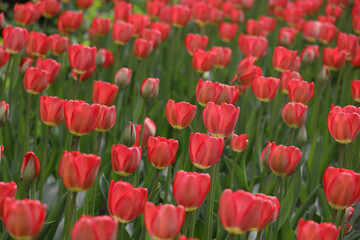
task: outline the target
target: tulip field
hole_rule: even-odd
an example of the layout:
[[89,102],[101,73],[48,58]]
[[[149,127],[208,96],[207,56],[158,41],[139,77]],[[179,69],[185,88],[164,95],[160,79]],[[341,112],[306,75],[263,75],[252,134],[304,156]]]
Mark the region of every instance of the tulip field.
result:
[[235,240],[360,240],[360,79],[360,0],[40,0],[26,1],[0,1],[0,240],[14,239],[23,240]]

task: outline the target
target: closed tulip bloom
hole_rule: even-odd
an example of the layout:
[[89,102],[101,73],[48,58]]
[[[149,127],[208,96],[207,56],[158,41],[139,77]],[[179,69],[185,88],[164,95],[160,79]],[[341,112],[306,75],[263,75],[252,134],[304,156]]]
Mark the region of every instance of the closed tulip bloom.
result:
[[261,76],[262,75],[262,71],[261,68],[255,65],[254,66],[255,60],[255,58],[251,57],[247,57],[242,60],[239,63],[237,67],[237,77],[232,83],[237,80],[242,84],[245,85],[251,84],[252,82],[257,76]]
[[210,16],[210,8],[206,3],[202,2],[197,2],[193,4],[191,8],[192,12],[192,18],[196,24],[200,27],[202,27],[208,23]]
[[[217,25],[221,24],[221,23],[224,19],[224,14],[222,10],[212,7],[211,9],[210,7],[210,11],[209,22],[210,24]],[[220,35],[220,32],[218,28],[219,33]],[[225,40],[223,39],[222,39],[223,41]]]
[[178,204],[184,206],[186,212],[195,210],[200,207],[204,200],[210,188],[210,175],[205,173],[206,174],[202,174],[195,172],[186,172],[182,170],[176,172],[174,179],[173,186],[173,195],[175,199]]
[[42,91],[46,89],[49,83],[49,72],[44,70],[39,69],[34,67],[30,67],[26,69],[24,80],[24,87],[27,92],[31,94],[38,94],[42,92]]
[[84,154],[77,151],[70,151],[72,152],[65,151],[60,162],[58,172],[63,181],[66,188],[73,192],[80,192],[89,189],[94,183],[100,167],[101,158],[95,155],[91,154]]
[[298,23],[303,16],[303,10],[300,8],[293,5],[291,7],[291,5],[287,7],[286,7],[282,13],[282,15],[287,24],[293,27]]
[[351,143],[356,137],[359,131],[360,127],[360,115],[359,110],[356,106],[349,105],[343,108],[336,106],[332,105],[328,117],[328,129],[332,137],[339,143],[344,144]]
[[327,4],[325,7],[325,12],[327,16],[332,16],[336,18],[336,19],[340,17],[342,12],[342,10],[340,6],[332,4]]
[[[144,122],[145,122],[142,141],[142,146],[140,146],[144,149],[147,145],[148,143],[148,139],[150,136],[154,137],[156,133],[156,125],[151,119],[146,117]],[[136,139],[134,144],[132,145],[135,146],[139,146],[140,142],[140,138],[141,132],[142,124],[138,124],[135,128],[136,134]]]
[[123,45],[129,41],[132,38],[133,26],[132,24],[124,22],[118,22],[120,21],[113,23],[112,39],[114,42],[115,43],[119,45]]
[[321,22],[325,22],[333,24],[335,24],[335,23],[337,19],[335,17],[327,15],[318,15],[317,20]]
[[215,60],[215,67],[222,69],[228,66],[229,63],[231,59],[232,54],[232,50],[231,49],[227,47],[223,47],[213,46],[211,49],[211,51],[215,52],[216,55]]
[[259,17],[259,21],[262,23],[263,31],[267,32],[266,33],[266,34],[270,33],[274,31],[276,26],[276,20],[275,18],[264,15],[263,15]]
[[46,205],[42,205],[41,201],[25,199],[21,200],[16,200],[11,198],[7,198],[4,204],[3,221],[6,229],[12,238],[17,239],[35,239],[39,234],[42,229],[45,220],[46,214]]
[[0,126],[4,126],[6,123],[8,118],[9,110],[9,104],[4,101],[1,101],[0,104]]
[[236,9],[232,9],[230,12],[230,21],[233,23],[238,24],[242,24],[244,22],[245,16],[244,12],[242,10]]
[[24,47],[27,41],[28,37],[28,33],[26,29],[27,28],[15,27],[10,26],[12,25],[8,25],[2,30],[2,34],[4,45],[5,50],[11,54],[16,54],[20,52]]
[[320,84],[323,84],[327,82],[329,78],[329,68],[325,65],[323,65],[319,73],[318,74],[318,80]]
[[191,133],[190,137],[189,148],[189,153],[191,162],[199,169],[206,169],[212,166],[217,163],[220,159],[221,154],[223,153],[224,147],[224,139],[221,137],[215,137],[202,133]]
[[203,119],[205,127],[209,131],[211,135],[218,137],[225,137],[230,135],[233,131],[236,125],[239,116],[240,110],[239,106],[237,109],[234,105],[225,103],[221,103],[221,105],[217,105],[212,102],[208,102],[203,112]]
[[141,32],[150,25],[151,20],[150,19],[148,15],[139,14],[133,13],[128,17],[127,22],[132,24],[134,28],[133,29],[133,34],[132,32],[133,37],[137,37],[140,36]]
[[27,68],[32,66],[33,60],[33,59],[29,57],[24,57],[26,58],[21,59],[19,66],[19,71],[23,74],[25,73]]
[[51,84],[54,82],[58,75],[61,65],[60,63],[59,63],[55,60],[48,58],[50,59],[46,59],[38,58],[36,62],[36,68],[47,71],[49,74],[49,84]]
[[205,51],[201,49],[196,49],[194,53],[193,52],[192,63],[193,67],[195,71],[202,73],[206,72],[210,70],[214,67],[215,63],[216,54],[212,51]]
[[69,46],[69,61],[72,69],[75,73],[79,74],[83,74],[90,69],[95,65],[96,51],[96,47],[90,47],[84,46],[80,44],[74,44]]
[[359,42],[358,37],[352,34],[340,33],[339,33],[336,44],[339,49],[341,50],[345,50],[347,54],[347,60],[351,60],[355,57],[357,53],[358,43]]
[[144,80],[140,88],[140,93],[145,102],[150,102],[156,99],[158,95],[159,89],[159,81],[161,81],[157,78],[148,78]]
[[15,198],[17,190],[17,186],[16,183],[11,181],[12,182],[0,182],[0,219],[4,218],[3,217],[4,207],[5,199],[10,198]]
[[167,39],[170,33],[171,27],[169,24],[160,22],[152,22],[150,28],[153,29],[159,30],[161,32],[160,39],[161,37],[161,42]]
[[354,15],[352,16],[353,18],[352,24],[353,30],[356,34],[360,34],[360,15]]
[[75,100],[70,100],[65,103],[64,108],[65,123],[67,128],[71,133],[75,135],[80,136],[87,134],[94,130],[96,127],[96,115],[92,106],[87,103],[83,101]]
[[[236,85],[235,86],[235,87],[238,91],[239,89],[239,95],[244,95],[247,90],[247,89],[249,85],[246,85],[238,84]],[[235,74],[235,78],[234,76],[233,79],[236,78],[237,78]]]
[[92,107],[95,113],[96,117],[96,126],[95,130],[97,130],[99,132],[104,132],[109,130],[114,126],[116,119],[116,112],[115,107],[114,105],[110,107],[103,105],[97,104],[93,104]]
[[114,57],[113,53],[109,50],[104,48],[100,48],[102,49],[99,49],[96,55],[96,60],[95,58],[96,66],[99,66],[103,68],[107,68],[113,65],[114,63]]
[[183,129],[190,125],[190,124],[195,116],[196,112],[196,106],[186,102],[181,102],[175,103],[173,99],[169,99],[166,105],[165,110],[165,115],[167,120],[172,127],[176,129]]
[[196,91],[195,95],[198,102],[201,106],[205,107],[208,102],[216,102],[217,100],[220,96],[222,91],[222,86],[218,82],[204,81],[200,78],[199,80],[196,87]]
[[64,117],[64,105],[66,101],[58,98],[59,97],[55,97],[47,96],[44,95],[40,97],[40,114],[41,118],[44,123],[45,124],[49,126],[55,126],[59,125],[62,121]]
[[171,139],[167,139],[163,137],[153,137],[151,135],[148,139],[148,157],[150,162],[154,167],[159,169],[163,169],[169,166],[175,161],[179,143],[177,140]]
[[298,128],[302,126],[306,120],[308,107],[307,106],[302,104],[303,103],[287,103],[284,107],[282,113],[282,117],[285,123],[291,128]]
[[112,180],[109,187],[107,207],[110,215],[121,223],[126,223],[133,220],[140,214],[144,211],[145,205],[147,201],[147,193],[148,193],[147,189],[138,187],[139,188],[135,188],[129,183],[121,181],[114,182],[114,180]]
[[264,30],[263,26],[263,22],[258,20],[252,19],[250,19],[246,21],[246,33],[247,35],[258,36],[266,36],[266,32]]
[[104,36],[109,32],[110,26],[110,20],[111,19],[107,18],[96,17],[92,19],[91,29],[93,29],[95,34],[100,36]]
[[95,103],[107,106],[111,106],[113,103],[116,97],[118,90],[118,86],[114,84],[111,84],[107,82],[99,81],[94,81],[93,88],[93,96],[92,94],[93,102]]
[[144,59],[147,58],[152,51],[153,49],[153,42],[142,38],[137,38],[134,43],[133,50],[133,52],[134,56],[140,59]]
[[334,224],[330,223],[317,223],[311,220],[309,220],[305,221],[302,217],[298,223],[297,230],[297,239],[300,240],[337,240],[340,232],[340,226],[337,228]]
[[50,49],[53,54],[57,56],[59,56],[61,55],[68,50],[69,46],[69,38],[64,36],[61,36],[57,34],[53,34],[49,36],[51,48]]
[[124,145],[118,144],[117,145],[113,145],[111,149],[111,162],[113,170],[118,174],[125,177],[128,176],[134,172],[138,167],[140,163],[141,159],[141,147],[128,147]]
[[293,146],[288,147],[283,145],[278,145],[272,144],[271,147],[268,162],[268,164],[273,173],[278,176],[283,177],[292,175],[296,170],[299,164],[302,154],[299,149]]
[[221,91],[221,93],[217,99],[216,99],[215,103],[219,105],[222,103],[235,104],[238,98],[239,94],[239,90],[234,87],[236,86],[234,86],[223,84],[220,83]]
[[161,40],[161,32],[159,30],[155,29],[144,28],[141,33],[141,38],[145,39],[152,42],[153,43],[153,47],[155,48],[160,44]]
[[280,30],[278,38],[279,45],[285,46],[289,46],[294,42],[297,32],[298,31],[294,28],[290,27],[282,27]]
[[209,37],[205,35],[203,35],[188,33],[190,34],[187,34],[184,40],[186,49],[190,55],[194,55],[193,54],[196,49],[200,49],[205,50],[207,45],[209,41]]
[[67,34],[75,32],[78,28],[79,29],[82,23],[83,16],[83,12],[79,12],[67,10],[63,12],[58,19],[58,29],[60,33]]
[[73,69],[71,72],[73,80],[83,82],[89,79],[95,71],[96,69],[95,65],[92,67],[84,73],[82,74],[77,74]]
[[309,45],[304,48],[300,55],[302,62],[308,64],[312,64],[318,56],[319,54],[319,46],[317,45]]
[[172,25],[179,28],[182,27],[186,26],[189,22],[191,18],[191,13],[190,9],[187,6],[175,4],[170,6],[170,20]]
[[36,22],[41,16],[39,5],[35,4],[31,2],[27,2],[23,4],[15,3],[14,9],[13,9],[15,21],[21,25],[25,26],[30,25]]
[[125,68],[122,68],[115,74],[114,81],[117,86],[121,89],[125,89],[130,83],[131,80],[132,70],[128,68],[124,67]]
[[352,66],[358,68],[356,67],[360,67],[360,47],[358,47],[356,56],[351,60],[351,64]]
[[52,18],[59,14],[61,9],[61,5],[60,1],[56,0],[43,0],[42,3],[42,16],[46,18]]
[[265,77],[259,76],[254,79],[252,83],[252,90],[257,99],[261,101],[266,102],[271,101],[276,95],[280,80],[276,78],[270,77]]
[[306,81],[298,80],[290,80],[288,83],[288,91],[289,100],[292,102],[296,102],[304,104],[306,104],[313,98],[314,94],[314,83],[312,82],[310,83]]
[[303,34],[304,34],[306,40],[312,42],[316,42],[318,39],[320,34],[322,23],[318,21],[307,21],[304,26],[303,30]]
[[45,56],[48,51],[50,48],[50,40],[47,35],[43,33],[39,33],[34,31],[31,31],[28,36],[28,41],[26,47],[26,52],[30,53],[30,56],[40,57],[41,56]]
[[163,2],[157,1],[155,2],[147,2],[146,5],[146,10],[148,14],[149,15],[154,18],[158,18],[160,16],[162,9],[166,6]]
[[249,57],[253,57],[256,59],[255,60],[260,58],[264,56],[266,53],[268,44],[268,40],[264,37],[259,36],[252,36],[241,34],[240,33],[238,41],[238,45],[244,56]]
[[27,152],[24,157],[21,169],[21,174],[20,178],[23,185],[25,189],[26,190],[30,189],[34,184],[40,172],[40,163],[37,157],[34,152]]
[[354,101],[359,102],[360,102],[360,80],[352,80],[351,83],[351,93],[354,100]]
[[85,10],[91,7],[93,3],[94,0],[76,0],[77,7],[80,9]]
[[236,152],[243,152],[246,148],[248,144],[248,135],[246,134],[242,134],[238,135],[234,133],[232,138],[231,145],[232,150]]
[[277,71],[282,72],[286,70],[295,70],[296,66],[295,67],[296,63],[297,51],[292,51],[280,46],[276,47],[275,46],[273,57],[273,66]]
[[10,53],[9,53],[5,50],[2,48],[0,48],[0,68],[4,66],[8,61],[10,57]]
[[73,240],[116,240],[118,229],[118,225],[117,220],[109,216],[97,216],[95,217],[82,215],[78,221],[74,225],[72,229],[71,236]]
[[218,30],[218,32],[220,37],[222,41],[227,42],[229,42],[233,40],[236,35],[238,31],[238,24],[234,23],[231,23],[223,22],[219,25]]
[[271,170],[269,166],[269,156],[272,148],[276,146],[276,144],[274,143],[268,142],[264,149],[263,150],[261,154],[260,159],[262,165],[268,173],[269,172],[271,171]]
[[175,239],[179,232],[185,219],[185,211],[184,207],[180,205],[176,207],[170,204],[166,204],[157,206],[150,202],[147,202],[145,206],[144,215],[145,226],[150,236],[154,239],[164,240],[167,239]]
[[122,2],[122,1],[120,2],[115,4],[114,7],[114,17],[115,23],[119,21],[126,21],[128,18],[132,13],[132,3],[130,2]]
[[276,196],[270,196],[260,193],[253,194],[258,198],[262,199],[262,207],[260,211],[261,211],[261,223],[251,229],[253,230],[260,231],[270,224],[271,223],[275,221],[279,213],[280,209],[280,203]]
[[321,31],[320,29],[319,39],[321,43],[325,44],[329,44],[335,37],[338,31],[338,29],[333,24],[325,22],[324,21],[321,25]]
[[280,83],[280,87],[282,92],[283,93],[287,95],[288,95],[288,84],[290,80],[294,80],[292,81],[298,80],[298,81],[302,80],[302,76],[296,71],[287,70],[281,73]]

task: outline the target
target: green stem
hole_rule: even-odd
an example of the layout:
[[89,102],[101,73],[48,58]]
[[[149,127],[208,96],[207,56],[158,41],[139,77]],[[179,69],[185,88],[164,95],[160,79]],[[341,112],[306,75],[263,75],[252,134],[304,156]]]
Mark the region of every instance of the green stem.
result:
[[[161,170],[157,168],[156,167],[156,171],[154,176],[153,181],[151,188],[151,190],[149,196],[151,196],[155,190],[158,184],[159,177]],[[150,199],[150,201],[153,201],[157,199],[155,199]]]
[[[97,177],[89,193],[91,192],[91,197],[92,195],[91,202],[91,215],[94,216],[95,216],[96,198],[97,185],[99,180]],[[101,133],[100,131],[98,134],[97,144],[96,151],[95,155],[100,156],[100,152],[101,142],[103,135],[102,131]]]
[[260,240],[261,239],[261,235],[262,231],[260,231],[262,230],[258,231],[256,236],[256,240]]
[[287,144],[287,146],[291,146],[292,145],[294,136],[295,130],[294,128],[290,128],[289,136]]
[[80,136],[75,135],[74,138],[74,143],[73,150],[75,151],[79,150],[78,149],[79,144]]
[[8,75],[12,59],[12,55],[10,55],[7,65],[3,81],[3,84],[2,89],[3,87],[1,94],[1,99],[4,100],[5,100],[6,91],[6,87]]
[[186,214],[184,223],[182,227],[182,231],[181,229],[182,234],[186,236],[187,234],[188,224],[189,226],[190,215],[188,214]]
[[72,192],[71,195],[71,200],[68,211],[67,216],[67,220],[65,217],[65,234],[64,239],[66,240],[70,240],[71,231],[73,219],[73,214],[76,210],[76,202],[77,192]]
[[231,234],[230,232],[228,240],[229,239],[230,240],[234,240],[235,238],[235,234]]
[[346,209],[342,209],[344,210],[341,210],[338,221],[337,226],[341,226],[340,236],[339,239],[343,239],[344,228],[345,222],[345,215]]
[[[29,131],[30,127],[29,124],[30,120],[30,116],[32,104],[33,96],[32,94],[28,94],[27,108],[26,112],[25,121],[25,132],[23,144],[22,155],[20,156],[24,156],[26,151],[28,150],[29,144]],[[18,172],[20,172],[21,165],[21,163],[19,167],[20,167]]]
[[353,169],[351,168],[352,162],[353,146],[354,145],[353,142],[348,145],[349,146],[348,148],[347,155],[345,160],[344,167],[347,169]]
[[207,202],[206,215],[205,235],[205,238],[203,239],[207,240],[211,239],[212,224],[213,214],[214,203],[215,191],[217,179],[217,172],[219,168],[219,162],[217,163],[211,167],[211,171],[210,175],[211,177],[211,181],[210,194]]
[[78,74],[77,73],[77,77],[74,89],[73,95],[73,99],[77,99],[79,89],[80,81],[80,76],[82,75]]
[[46,136],[43,144],[43,148],[42,155],[40,161],[41,170],[40,171],[40,176],[39,195],[39,200],[42,201],[43,193],[43,188],[45,180],[45,170],[46,168],[45,163],[46,165],[47,152],[48,144],[51,132],[51,127],[47,126],[46,127]]
[[233,188],[234,188],[235,184],[234,183],[234,175],[236,163],[236,159],[237,159],[239,154],[237,151],[233,159],[231,172],[230,179],[230,186],[228,187]]
[[250,235],[250,232],[246,232],[245,236],[245,240],[248,240]]
[[335,208],[334,210],[333,208],[331,218],[331,223],[336,224],[336,220],[338,212]]
[[196,221],[196,210],[195,210],[191,212],[191,216],[190,229],[190,238],[193,238],[195,229]]
[[[279,180],[281,184],[280,185],[280,190],[278,196],[278,197],[280,204],[282,204],[282,200],[284,187],[285,179],[280,177],[279,176]],[[279,227],[279,218],[276,219],[275,228],[275,239],[279,239],[276,237],[278,237]]]
[[342,168],[343,166],[344,155],[344,151],[345,145],[344,144],[340,144],[339,149],[338,164],[338,168]]
[[338,94],[340,86],[340,84],[342,80],[342,76],[344,72],[345,67],[342,67],[339,73],[337,80],[335,92],[335,96],[334,103],[337,103],[338,99],[338,96],[341,94]]
[[[120,95],[118,97],[118,101],[116,106],[117,110],[116,118],[118,123],[120,122],[119,119],[121,119],[120,116],[120,112],[122,108],[122,103],[124,98],[125,92],[125,90],[120,90]],[[115,141],[117,142],[119,140],[117,136],[118,136],[119,131],[115,131]],[[122,127],[122,124],[119,126]]]
[[269,181],[270,175],[270,173],[266,172],[266,177],[265,182],[263,187],[263,191],[261,191],[265,194],[266,194]]
[[100,151],[101,145],[103,134],[103,132],[99,132],[98,135],[97,144],[96,151],[96,155],[99,156],[100,156]]
[[167,172],[167,176],[165,188],[164,202],[165,204],[168,203],[168,196],[170,184],[171,176],[172,165],[171,164],[168,168]]

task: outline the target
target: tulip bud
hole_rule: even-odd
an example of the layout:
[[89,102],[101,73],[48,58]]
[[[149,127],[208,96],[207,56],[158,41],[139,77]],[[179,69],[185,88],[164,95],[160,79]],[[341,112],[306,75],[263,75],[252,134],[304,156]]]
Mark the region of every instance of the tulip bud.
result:
[[300,146],[306,143],[307,139],[307,133],[305,125],[302,125],[299,131],[296,139],[297,139],[298,146],[299,144]]
[[0,127],[5,125],[7,121],[9,112],[9,103],[8,105],[5,101],[1,101],[0,104]]
[[135,126],[130,120],[124,131],[121,137],[121,141],[124,145],[128,146],[128,147],[133,145],[136,139],[136,133]]
[[33,59],[29,57],[27,57],[23,58],[20,62],[19,67],[21,74],[24,74],[25,73],[27,68],[32,66]]
[[233,134],[232,140],[231,142],[231,146],[233,150],[233,151],[238,152],[243,152],[246,148],[248,144],[248,136],[247,134],[243,134],[239,135]]
[[324,84],[328,81],[329,75],[329,70],[327,66],[325,65],[323,65],[318,75],[318,80],[320,84]]
[[118,144],[117,145],[113,145],[111,149],[111,162],[113,170],[118,174],[125,177],[128,176],[134,172],[138,167],[140,163],[141,159],[141,147],[128,147],[124,145]]
[[132,70],[128,68],[124,67],[125,68],[121,68],[116,74],[114,80],[115,84],[120,88],[118,89],[124,89],[129,85],[131,80]]
[[270,167],[268,162],[272,146],[275,146],[275,143],[272,143],[268,142],[266,146],[263,150],[260,157],[261,162],[266,171],[271,171]]
[[21,170],[21,181],[25,189],[25,190],[29,190],[33,185],[35,182],[40,171],[40,164],[38,159],[34,152],[29,152],[25,154],[25,155]]
[[140,93],[145,102],[151,102],[157,98],[159,90],[159,81],[161,81],[157,78],[148,78],[146,79],[145,79],[141,86]]
[[337,228],[334,224],[324,222],[319,224],[311,220],[309,220],[305,221],[302,217],[298,223],[297,230],[297,239],[300,240],[313,240],[318,239],[325,240],[335,240],[337,239],[339,234],[340,234],[340,227]]

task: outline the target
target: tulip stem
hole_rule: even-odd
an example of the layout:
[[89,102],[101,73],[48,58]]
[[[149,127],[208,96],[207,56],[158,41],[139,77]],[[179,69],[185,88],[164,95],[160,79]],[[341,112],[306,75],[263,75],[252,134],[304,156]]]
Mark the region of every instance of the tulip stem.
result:
[[337,226],[341,226],[340,234],[340,238],[338,239],[342,239],[342,238],[344,231],[344,229],[345,221],[344,221],[346,209],[342,209],[344,210],[341,210],[338,221]]
[[81,136],[75,136],[74,139],[74,145],[73,150],[76,151],[78,150],[79,143],[80,137]]
[[165,188],[164,202],[165,204],[169,202],[167,201],[168,199],[169,188],[170,184],[171,176],[172,165],[170,165],[169,167],[168,165],[167,176]]
[[219,163],[215,163],[211,168],[211,172],[210,174],[211,178],[211,182],[210,195],[207,202],[206,215],[205,234],[205,240],[210,240],[211,238],[212,223],[213,216],[214,200],[215,191],[217,179],[217,174],[219,167]]
[[190,215],[188,214],[186,214],[184,224],[183,222],[181,233],[182,231],[182,234],[186,236],[187,234],[187,230],[188,228]]
[[[22,147],[21,156],[24,156],[27,149],[28,149],[29,145],[29,131],[30,127],[29,125],[30,119],[30,115],[32,104],[33,96],[32,94],[28,94],[27,107],[25,118],[25,128],[24,139]],[[19,172],[21,172],[21,164],[20,164],[18,173]]]
[[190,238],[193,238],[195,229],[196,221],[196,210],[195,210],[191,212],[191,216],[190,229]]
[[236,152],[235,156],[233,158],[231,173],[230,178],[230,185],[229,187],[233,189],[235,187],[234,180],[234,174],[236,163],[236,159],[238,158],[239,154],[239,152]]
[[[161,171],[160,169],[156,168],[156,170],[153,181],[151,188],[151,190],[149,196],[151,196],[157,187],[158,183],[159,176]],[[150,199],[150,201],[154,201],[157,199]]]
[[71,195],[71,201],[69,206],[67,215],[65,217],[65,234],[64,239],[66,240],[70,240],[71,230],[73,219],[73,214],[76,210],[76,204],[77,192],[72,192]]
[[347,152],[347,154],[344,165],[344,168],[349,169],[351,169],[352,158],[353,150],[353,142],[348,145],[349,146]]
[[245,236],[245,240],[248,240],[250,235],[250,232],[246,232]]
[[266,177],[265,182],[263,187],[263,191],[262,191],[265,195],[266,193],[269,181],[270,175],[266,170]]
[[100,151],[101,145],[103,134],[104,133],[100,132],[98,134],[97,144],[96,153],[97,156],[100,156]]
[[344,144],[340,144],[339,149],[338,164],[338,168],[342,168],[343,166],[344,155],[344,151],[345,145]]
[[3,81],[2,91],[1,96],[1,100],[5,100],[6,91],[6,87],[8,75],[11,63],[12,57],[12,56],[11,54],[8,60],[8,63],[6,69]]
[[[281,205],[282,203],[282,197],[285,183],[285,179],[281,177],[278,177],[278,182],[280,182],[280,190],[278,194],[278,198]],[[279,218],[276,218],[275,229],[275,238],[273,239],[278,239],[279,223]]]
[[260,231],[262,230],[258,231],[256,236],[256,240],[260,240],[261,239],[261,235],[262,231]]
[[333,209],[331,219],[331,223],[336,224],[336,220],[338,212],[336,209]]
[[45,160],[47,157],[47,152],[48,144],[51,132],[51,127],[47,126],[46,127],[46,136],[43,144],[43,148],[42,155],[40,161],[41,170],[40,171],[40,175],[39,194],[39,200],[42,201],[43,193],[43,188],[45,180],[45,175],[46,165],[45,167],[46,162]]
[[73,99],[76,99],[78,95],[80,80],[80,76],[82,75],[78,74],[77,75],[76,81],[73,94]]
[[230,233],[229,236],[228,240],[229,239],[230,240],[234,240],[235,238],[235,234]]
[[289,136],[287,144],[287,146],[291,146],[292,145],[295,131],[295,128],[290,128]]

